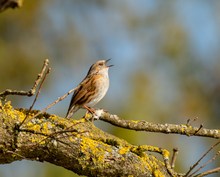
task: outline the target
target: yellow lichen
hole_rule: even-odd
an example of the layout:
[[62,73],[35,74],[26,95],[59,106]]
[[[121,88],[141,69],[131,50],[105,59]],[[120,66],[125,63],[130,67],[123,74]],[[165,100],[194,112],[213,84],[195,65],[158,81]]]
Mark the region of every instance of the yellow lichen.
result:
[[133,123],[137,124],[141,121],[132,120],[130,121]]
[[162,153],[165,159],[169,159],[170,154],[169,151],[168,151],[164,149],[163,149]]
[[86,112],[85,116],[83,117],[88,120],[88,119],[92,118],[92,115],[91,114]]
[[26,115],[22,112],[15,110],[14,109],[14,113],[16,113],[18,120],[21,122],[25,119]]
[[154,177],[165,177],[165,175],[159,170],[157,169],[153,171],[153,173]]
[[[133,146],[129,145],[123,141],[118,140],[111,137],[108,139],[102,139],[98,137],[99,133],[93,131],[93,134],[85,129],[81,129],[82,132],[86,131],[84,134],[79,134],[74,131],[72,133],[76,136],[70,136],[68,137],[71,142],[74,142],[75,140],[80,138],[81,140],[80,150],[82,154],[81,158],[78,159],[84,169],[93,163],[96,168],[102,167],[107,165],[106,160],[108,160],[109,156],[112,152],[112,146],[118,147],[118,154],[122,155],[121,160],[123,161],[126,155],[131,152],[137,154],[137,155],[143,163],[143,170],[147,167],[152,173],[156,177],[164,177],[163,173],[158,169],[160,169],[160,165],[164,165],[164,163],[158,160],[153,156],[147,154],[148,151],[153,152],[158,152],[163,155],[163,158],[169,158],[169,151],[156,147],[144,145],[142,146]],[[33,132],[39,132],[45,135],[40,136],[33,133],[29,140],[33,143],[38,143],[42,145],[46,143],[47,135],[51,135],[54,126],[58,126],[62,129],[68,127],[72,129],[77,129],[77,124],[88,122],[88,119],[91,118],[91,114],[86,114],[85,118],[78,121],[74,120],[68,120],[63,118],[59,118],[54,115],[43,117],[43,114],[32,120],[30,119],[38,112],[31,111],[28,116],[27,121],[24,125],[24,129],[33,130]],[[28,112],[13,109],[10,102],[8,102],[2,106],[0,104],[0,112],[4,111],[7,114],[13,119],[16,119],[21,122],[26,118],[26,113]],[[134,163],[134,168],[141,169],[142,167],[139,163]],[[85,135],[93,138],[95,139],[84,137]],[[49,123],[47,119],[51,119]],[[93,125],[87,124],[91,127]],[[128,176],[133,177],[132,174]],[[132,121],[135,123],[138,121]]]
[[5,113],[6,114],[10,117],[10,120],[8,121],[12,121],[14,120],[22,122],[25,118],[26,116],[23,112],[13,109],[13,108],[10,101],[6,102],[2,107],[2,109],[0,109],[0,111]]
[[12,109],[11,102],[12,101],[8,101],[4,104],[3,108],[6,110],[7,109],[11,110]]
[[96,141],[89,138],[83,137],[82,136],[81,147],[81,152],[85,155],[82,161],[85,165],[86,162],[86,164],[92,159],[93,162],[95,166],[105,165],[104,161],[107,153],[112,151],[111,147],[99,141]]
[[156,152],[160,152],[160,148],[158,147],[147,145],[143,145],[142,147],[148,151]]
[[164,162],[159,161],[157,158],[152,155],[149,155],[145,152],[153,152],[160,153],[163,157],[164,159],[168,159],[169,157],[169,151],[157,147],[145,145],[141,145],[143,146],[135,146],[131,148],[131,150],[132,152],[137,154],[142,159],[146,162],[146,165],[150,171],[153,171],[151,172],[155,174],[154,175],[159,177],[160,176],[164,176],[162,172],[159,170],[160,168],[159,164],[164,166],[165,165]]
[[9,101],[5,103],[2,110],[9,116],[13,119],[16,119],[17,117],[14,113],[13,109],[11,105],[11,102]]
[[69,139],[72,143],[74,140],[74,138],[73,137],[69,137]]
[[129,150],[130,152],[130,148],[128,147],[124,147],[119,149],[119,154],[124,155],[122,154],[126,154]]

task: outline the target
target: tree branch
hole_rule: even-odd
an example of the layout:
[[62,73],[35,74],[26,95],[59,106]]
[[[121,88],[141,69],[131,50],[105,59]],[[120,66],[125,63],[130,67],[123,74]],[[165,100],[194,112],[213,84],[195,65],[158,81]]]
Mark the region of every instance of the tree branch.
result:
[[[190,136],[200,136],[220,139],[220,130],[208,129],[204,128],[202,124],[200,127],[192,127],[189,123],[181,125],[167,124],[156,124],[145,121],[123,120],[116,115],[112,115],[107,112],[100,109],[95,111],[94,115],[87,114],[85,118],[80,120],[75,120],[58,117],[54,115],[50,115],[45,113],[48,109],[64,99],[77,88],[71,90],[40,111],[32,110],[34,104],[37,98],[44,80],[51,69],[48,68],[49,60],[45,60],[43,67],[34,84],[31,90],[27,91],[6,90],[5,92],[0,93],[0,97],[4,98],[8,95],[20,95],[33,96],[38,86],[38,91],[33,103],[28,110],[22,109],[14,110],[9,102],[4,105],[0,102],[0,136],[0,163],[10,163],[17,160],[26,159],[41,161],[46,161],[70,170],[81,175],[92,176],[183,176],[188,174],[179,174],[174,171],[175,154],[170,166],[169,152],[162,148],[145,145],[137,146],[132,145],[123,140],[108,134],[96,128],[88,119],[89,118],[102,120],[110,123],[116,126],[137,131],[143,131],[178,134]],[[157,159],[152,153],[159,153],[162,157],[163,161]],[[208,174],[218,172],[219,168],[207,171]],[[205,176],[206,172],[197,175]]]
[[122,119],[116,115],[113,115],[100,109],[95,111],[95,118],[98,119],[102,120],[116,126],[123,128],[139,131],[156,132],[168,134],[179,134],[189,136],[198,136],[214,138],[219,139],[220,137],[220,130],[216,129],[207,129],[200,126],[201,127],[193,127],[189,125],[181,124],[182,125],[168,124],[158,124],[152,123],[142,120],[128,120]]
[[0,96],[1,100],[5,100],[6,96],[11,95],[30,96],[29,97],[34,95],[38,86],[41,82],[46,74],[49,72],[50,68],[48,68],[49,63],[49,59],[45,59],[41,72],[38,74],[37,78],[34,83],[33,87],[28,91],[22,91],[22,90],[20,91],[8,89],[0,93]]
[[[130,144],[125,141],[114,136],[106,133],[97,128],[89,121],[85,119],[75,120],[58,117],[54,115],[44,114],[34,117],[39,111],[33,110],[28,113],[28,110],[21,109],[17,110],[13,109],[9,102],[3,105],[0,101],[0,164],[4,164],[19,160],[26,159],[38,161],[42,162],[46,161],[56,165],[61,166],[74,172],[81,175],[92,176],[127,176],[131,175],[136,176],[174,176],[175,172],[167,168],[169,165],[169,151],[159,148],[145,145],[141,146],[135,146]],[[33,118],[28,122],[22,125],[22,129],[18,126],[26,116]],[[161,155],[165,162],[159,160],[151,154],[152,152],[161,154]]]

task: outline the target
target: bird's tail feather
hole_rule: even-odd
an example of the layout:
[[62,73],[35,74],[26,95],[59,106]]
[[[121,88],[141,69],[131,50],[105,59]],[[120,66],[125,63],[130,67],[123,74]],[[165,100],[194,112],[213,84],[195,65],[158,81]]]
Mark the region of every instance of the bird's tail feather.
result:
[[79,108],[78,106],[72,106],[68,111],[66,115],[66,118],[71,118],[73,115]]

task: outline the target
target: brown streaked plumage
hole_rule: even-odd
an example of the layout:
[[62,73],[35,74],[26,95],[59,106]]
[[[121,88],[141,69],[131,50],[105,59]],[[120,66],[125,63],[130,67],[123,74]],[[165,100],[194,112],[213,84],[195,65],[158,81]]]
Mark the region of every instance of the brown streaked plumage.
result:
[[108,71],[109,67],[114,66],[112,65],[108,66],[106,65],[107,63],[110,59],[106,60],[100,60],[93,64],[90,68],[86,76],[83,80],[77,87],[72,97],[67,113],[66,118],[69,118],[73,116],[73,115],[78,109],[82,108],[86,109],[91,112],[94,110],[91,107],[98,103],[105,95],[109,87],[109,82]]

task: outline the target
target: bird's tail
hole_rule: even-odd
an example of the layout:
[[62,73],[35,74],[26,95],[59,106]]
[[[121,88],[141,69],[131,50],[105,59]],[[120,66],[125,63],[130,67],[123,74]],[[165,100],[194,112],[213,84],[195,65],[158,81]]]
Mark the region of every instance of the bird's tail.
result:
[[66,115],[66,118],[71,118],[73,115],[79,108],[79,107],[75,105],[71,107],[70,107]]
[[71,118],[73,116],[73,112],[67,112],[66,116],[64,117],[68,118]]

